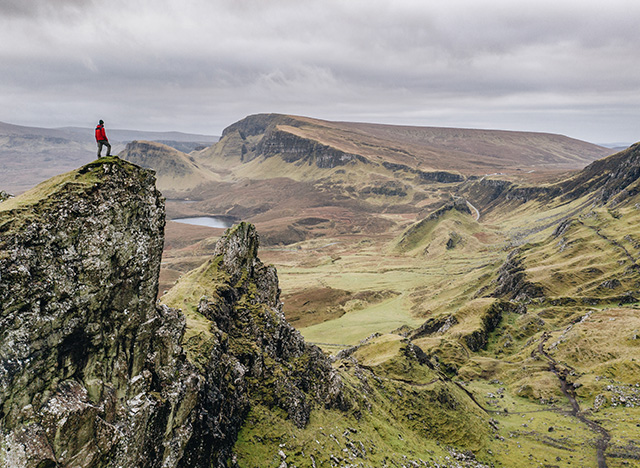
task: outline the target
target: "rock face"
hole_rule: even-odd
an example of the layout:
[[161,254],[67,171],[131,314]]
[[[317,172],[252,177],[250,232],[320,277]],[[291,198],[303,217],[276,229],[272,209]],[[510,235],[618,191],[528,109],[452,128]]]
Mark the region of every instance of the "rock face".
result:
[[436,182],[441,183],[455,183],[464,181],[465,177],[460,174],[444,171],[424,171],[413,168],[406,165],[388,162],[383,162],[382,166],[394,172],[400,171],[404,171],[418,175],[420,181],[428,183],[432,183]]
[[267,158],[279,155],[288,163],[303,163],[314,164],[320,168],[331,168],[357,162],[368,163],[367,159],[357,154],[348,153],[310,139],[298,136],[293,133],[279,129],[278,125],[300,125],[294,118],[285,115],[269,114],[261,114],[248,117],[230,126],[223,131],[222,139],[237,136],[242,140],[240,160],[249,161],[260,156]]
[[313,404],[345,408],[341,382],[319,349],[306,345],[300,335],[283,319],[275,268],[264,266],[257,258],[258,239],[254,227],[241,224],[220,241],[208,272],[219,280],[199,305],[199,311],[211,324],[191,361],[181,347],[186,325],[185,316],[179,311],[156,303],[165,218],[163,200],[155,187],[153,173],[116,158],[105,158],[44,184],[18,198],[2,203],[0,214],[0,467],[227,467],[238,432],[252,403],[281,407],[298,426],[305,426]]
[[259,244],[257,232],[252,225],[242,223],[229,230],[217,244],[214,255],[201,274],[200,282],[209,282],[214,275],[216,284],[199,302],[198,312],[210,321],[209,336],[196,344],[199,354],[203,357],[200,368],[205,380],[197,410],[199,417],[195,425],[195,432],[200,436],[192,438],[183,467],[209,466],[207,460],[216,460],[215,466],[225,466],[239,430],[252,404],[284,410],[292,422],[299,427],[306,427],[313,404],[331,408],[347,409],[349,405],[344,395],[342,382],[328,360],[317,347],[306,344],[300,334],[284,318],[275,268],[263,264],[256,256]]
[[82,167],[55,186],[39,187],[45,196],[32,204],[13,204],[0,213],[0,387],[2,432],[0,466],[13,467],[82,466],[151,466],[162,462],[168,466],[181,457],[181,440],[190,434],[191,412],[200,383],[199,376],[182,361],[178,343],[186,322],[176,311],[156,307],[157,280],[163,243],[164,208],[151,173],[117,160]]
[[265,134],[264,138],[260,142],[257,148],[258,154],[268,157],[276,155],[281,155],[286,162],[303,162],[316,165],[317,167],[326,169],[349,164],[358,161],[364,163],[368,163],[367,159],[359,155],[344,152],[335,148],[304,138],[298,136],[291,133],[279,130],[276,128]]
[[524,203],[533,200],[546,201],[557,197],[561,197],[566,200],[574,200],[587,195],[598,205],[610,203],[617,204],[638,193],[638,186],[636,182],[640,176],[640,143],[636,143],[627,149],[620,152],[595,161],[576,174],[562,181],[551,185],[535,186],[522,186],[507,181],[484,178],[474,181],[460,191],[486,210],[490,209],[501,203],[511,201],[519,203]]
[[602,204],[616,198],[620,201],[637,193],[637,185],[632,185],[640,176],[640,143],[636,143],[627,149],[603,159],[598,160],[592,163],[574,177],[560,184],[565,198],[570,199],[578,198],[587,193],[593,193],[595,202]]
[[509,255],[498,271],[498,277],[495,281],[497,285],[491,296],[501,298],[527,303],[531,302],[532,298],[539,298],[544,297],[544,290],[538,285],[529,281],[526,276],[520,249],[514,249]]

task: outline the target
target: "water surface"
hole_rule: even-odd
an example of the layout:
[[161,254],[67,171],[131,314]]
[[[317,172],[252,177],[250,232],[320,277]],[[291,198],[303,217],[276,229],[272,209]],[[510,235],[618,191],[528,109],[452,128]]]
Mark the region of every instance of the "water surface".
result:
[[171,220],[179,223],[217,228],[227,228],[231,227],[234,223],[231,219],[224,217],[201,216],[201,217],[178,218]]

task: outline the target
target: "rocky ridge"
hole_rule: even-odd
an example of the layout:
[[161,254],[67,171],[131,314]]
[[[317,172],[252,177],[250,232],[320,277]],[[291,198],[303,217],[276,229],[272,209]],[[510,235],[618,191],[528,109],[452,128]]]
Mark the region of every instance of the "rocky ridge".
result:
[[[254,226],[242,222],[229,231],[217,244],[213,258],[186,280],[192,284],[214,281],[215,286],[209,287],[207,295],[201,298],[197,306],[197,313],[209,325],[206,332],[191,336],[185,345],[205,378],[196,414],[211,416],[198,418],[194,431],[201,436],[191,439],[183,466],[194,467],[207,466],[208,460],[217,460],[216,466],[225,466],[238,433],[252,405],[256,404],[285,411],[295,426],[302,428],[308,423],[312,407],[316,405],[328,408],[348,409],[349,402],[344,393],[341,379],[331,367],[330,362],[317,347],[306,344],[301,336],[284,318],[275,268],[264,264],[257,259],[259,240]],[[220,432],[225,435],[223,440],[218,440]]]
[[308,346],[283,318],[275,270],[257,260],[257,234],[252,226],[240,225],[221,240],[207,273],[219,280],[199,305],[199,312],[211,322],[195,348],[188,341],[186,354],[182,344],[187,322],[181,311],[156,303],[165,218],[163,199],[155,187],[153,173],[114,157],[100,160],[49,181],[0,206],[0,467],[105,467],[110,466],[163,467],[229,466],[237,433],[253,401],[284,409],[297,426],[304,426],[314,405],[341,407],[348,405],[339,379],[319,349]]

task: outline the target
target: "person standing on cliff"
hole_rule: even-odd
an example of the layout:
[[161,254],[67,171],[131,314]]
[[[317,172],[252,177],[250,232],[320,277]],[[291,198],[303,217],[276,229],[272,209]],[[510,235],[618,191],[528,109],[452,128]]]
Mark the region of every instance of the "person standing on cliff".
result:
[[98,158],[102,157],[101,156],[102,147],[105,146],[107,147],[107,152],[105,157],[110,157],[111,146],[106,135],[104,127],[104,121],[100,120],[95,130],[95,136],[98,148],[97,153]]

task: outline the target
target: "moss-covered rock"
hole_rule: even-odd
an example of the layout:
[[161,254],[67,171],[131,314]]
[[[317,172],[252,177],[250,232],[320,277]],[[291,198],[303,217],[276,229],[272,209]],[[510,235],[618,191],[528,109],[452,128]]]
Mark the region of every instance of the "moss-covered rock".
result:
[[2,203],[0,210],[0,413],[1,424],[0,467],[76,466],[177,466],[185,441],[192,434],[193,407],[201,384],[200,377],[184,359],[179,343],[185,328],[185,318],[175,310],[155,306],[165,218],[163,199],[155,187],[153,173],[113,157],[103,159],[53,179],[20,196]]
[[[201,268],[184,277],[162,300],[173,305],[180,304],[187,309],[197,307],[190,319],[187,333],[190,359],[198,366],[205,377],[205,384],[202,388],[195,431],[204,436],[192,439],[183,466],[193,467],[208,466],[209,460],[215,460],[214,466],[224,466],[251,407],[258,405],[282,412],[297,427],[301,428],[307,425],[313,407],[347,409],[349,400],[344,396],[342,380],[332,368],[329,361],[317,347],[306,344],[301,336],[284,318],[277,275],[274,267],[264,265],[257,257],[259,238],[253,225],[241,223],[228,230],[216,246],[213,258]],[[193,290],[203,292],[196,306]],[[208,329],[203,330],[203,323],[208,323]]]

